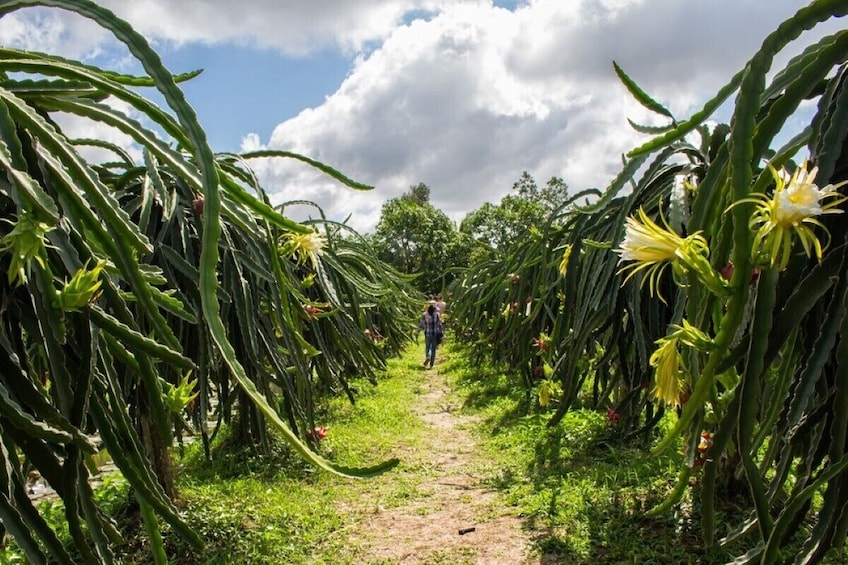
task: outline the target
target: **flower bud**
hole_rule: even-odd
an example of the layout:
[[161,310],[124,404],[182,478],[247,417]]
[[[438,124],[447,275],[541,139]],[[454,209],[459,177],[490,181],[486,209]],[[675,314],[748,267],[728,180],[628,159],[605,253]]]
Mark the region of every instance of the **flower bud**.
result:
[[59,294],[59,304],[62,310],[67,312],[80,310],[99,297],[102,281],[99,279],[101,271],[106,264],[106,260],[99,260],[91,270],[87,269],[88,262],[74,274],[70,281],[66,282]]

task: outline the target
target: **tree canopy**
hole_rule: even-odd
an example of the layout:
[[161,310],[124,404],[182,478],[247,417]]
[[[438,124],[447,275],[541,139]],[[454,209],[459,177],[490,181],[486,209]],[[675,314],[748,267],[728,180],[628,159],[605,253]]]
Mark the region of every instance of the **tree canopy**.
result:
[[512,187],[514,193],[504,196],[498,204],[485,203],[479,208],[469,213],[460,224],[460,231],[479,243],[475,250],[475,256],[487,256],[493,253],[503,253],[517,241],[528,228],[541,225],[551,213],[566,200],[568,187],[559,177],[552,177],[541,190],[531,175],[525,171]]
[[465,238],[446,214],[432,205],[429,200],[431,190],[425,183],[419,183],[399,197],[387,201],[382,207],[380,220],[371,239],[379,258],[403,273],[419,275],[414,284],[420,291],[431,293],[438,292],[453,279],[450,268],[467,262],[469,247]]

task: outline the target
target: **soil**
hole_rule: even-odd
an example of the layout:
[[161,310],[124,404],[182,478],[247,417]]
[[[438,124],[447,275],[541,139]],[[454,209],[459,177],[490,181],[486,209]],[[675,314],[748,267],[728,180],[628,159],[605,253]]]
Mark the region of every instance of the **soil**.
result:
[[484,485],[485,463],[481,449],[470,429],[474,422],[473,417],[460,413],[460,401],[451,399],[448,381],[438,372],[438,363],[434,369],[426,369],[428,377],[415,412],[426,424],[425,445],[401,457],[413,465],[433,469],[414,489],[424,495],[412,497],[408,503],[387,508],[376,503],[372,513],[366,515],[351,538],[362,548],[356,563],[405,564],[434,564],[517,565],[547,563],[552,562],[532,553],[533,539],[541,533],[528,530],[522,519],[515,515],[515,509],[507,507],[497,493]]

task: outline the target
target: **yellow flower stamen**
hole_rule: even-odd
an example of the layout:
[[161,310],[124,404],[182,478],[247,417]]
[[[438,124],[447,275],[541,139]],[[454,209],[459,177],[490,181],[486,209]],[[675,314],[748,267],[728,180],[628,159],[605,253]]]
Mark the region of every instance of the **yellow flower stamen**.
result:
[[317,232],[309,232],[300,234],[290,233],[285,236],[285,243],[282,249],[282,252],[296,259],[299,264],[304,264],[307,260],[310,261],[313,267],[317,268],[318,257],[322,255],[326,240],[324,236]]
[[794,237],[798,238],[808,258],[814,253],[817,259],[821,260],[824,247],[812,229],[819,226],[829,238],[829,233],[817,218],[821,215],[843,213],[836,207],[847,199],[837,191],[848,181],[834,185],[830,184],[820,189],[815,183],[819,168],[814,167],[808,171],[806,160],[790,174],[784,169],[777,171],[772,165],[768,165],[775,182],[775,190],[771,197],[764,194],[756,194],[738,201],[733,206],[745,202],[754,204],[755,208],[748,225],[755,234],[752,249],[754,259],[763,252],[771,266],[778,265],[782,271],[788,264]]

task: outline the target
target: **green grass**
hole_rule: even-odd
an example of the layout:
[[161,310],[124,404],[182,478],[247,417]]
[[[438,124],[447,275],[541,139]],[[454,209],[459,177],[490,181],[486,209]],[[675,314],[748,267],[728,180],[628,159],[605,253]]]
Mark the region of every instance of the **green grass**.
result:
[[[747,551],[754,542],[750,536],[726,548],[705,549],[700,536],[699,502],[696,479],[676,509],[664,515],[649,518],[645,513],[663,501],[673,487],[681,464],[681,455],[671,452],[658,456],[649,455],[647,444],[623,442],[621,432],[608,422],[605,413],[583,409],[569,412],[556,427],[547,426],[553,411],[540,413],[535,401],[510,377],[495,369],[470,363],[461,355],[454,355],[442,370],[450,374],[458,394],[464,397],[467,410],[480,416],[482,423],[477,432],[493,468],[489,484],[498,489],[529,525],[541,533],[536,539],[536,551],[548,560],[565,563],[638,563],[712,564],[725,563]],[[716,524],[723,536],[744,519],[750,505],[743,493],[718,502]],[[798,544],[807,538],[803,527],[798,534]],[[845,563],[844,559],[837,558],[826,562]]]
[[[244,449],[217,450],[214,462],[206,463],[199,444],[187,445],[184,457],[178,458],[179,505],[185,519],[207,543],[204,552],[195,551],[166,527],[163,534],[170,561],[179,564],[362,564],[363,549],[355,539],[368,541],[360,526],[364,517],[384,509],[422,501],[429,495],[416,487],[435,473],[421,453],[429,446],[422,421],[412,413],[430,373],[420,368],[420,352],[414,347],[390,363],[387,373],[375,382],[354,382],[359,391],[355,407],[342,397],[327,403],[318,424],[328,427],[328,437],[321,442],[322,455],[347,466],[370,465],[390,457],[400,457],[401,463],[395,470],[370,480],[349,479],[314,470],[279,444],[272,458],[259,457]],[[447,347],[438,368],[455,387],[448,402],[478,416],[474,431],[485,451],[468,469],[498,491],[510,513],[521,517],[532,534],[535,553],[545,563],[724,563],[750,548],[750,538],[727,550],[705,550],[700,539],[696,484],[675,511],[653,518],[644,515],[671,491],[681,460],[676,453],[650,457],[646,445],[622,443],[620,432],[608,424],[605,414],[584,409],[568,413],[556,427],[547,426],[552,412],[539,412],[536,402],[503,373],[468,361],[461,352]],[[115,515],[127,542],[116,549],[119,564],[149,563],[150,555],[134,504],[128,504],[128,486],[117,474],[96,491],[99,502]],[[716,524],[727,529],[744,518],[748,502],[741,496],[721,504]],[[449,551],[430,555],[428,563],[473,563],[473,555]],[[41,507],[49,522],[64,530],[61,502]],[[12,544],[0,552],[0,563],[21,563]],[[825,563],[845,562],[837,557]]]
[[572,563],[593,562],[603,563],[694,562],[688,532],[674,532],[680,528],[672,524],[673,518],[649,519],[643,517],[644,512],[659,503],[671,488],[679,460],[674,454],[650,458],[641,446],[618,445],[603,413],[581,410],[568,413],[556,428],[546,425],[553,412],[539,413],[532,398],[511,384],[510,378],[493,369],[470,365],[460,356],[456,356],[447,369],[454,375],[456,386],[468,400],[467,409],[481,415],[483,422],[479,434],[487,454],[498,468],[490,480],[491,485],[499,489],[531,527],[545,533],[537,538],[537,550],[550,558]]
[[[401,464],[389,473],[373,479],[349,479],[314,470],[281,447],[272,459],[254,456],[245,451],[220,454],[212,464],[205,462],[200,445],[187,445],[185,456],[179,461],[178,487],[184,516],[207,543],[203,552],[193,550],[173,533],[165,531],[164,536],[171,562],[205,564],[356,563],[358,546],[350,542],[348,537],[362,515],[374,511],[377,503],[385,506],[400,505],[417,496],[415,477],[428,472],[403,455],[415,450],[421,441],[422,424],[410,411],[425,375],[418,365],[418,354],[410,354],[390,362],[387,373],[374,384],[365,380],[354,383],[358,390],[356,405],[351,405],[344,396],[333,400],[325,407],[319,425],[327,426],[328,434],[319,447],[323,455],[345,466],[366,466],[391,457],[401,457]],[[149,557],[138,537],[135,542],[124,548],[123,563],[145,563]]]

